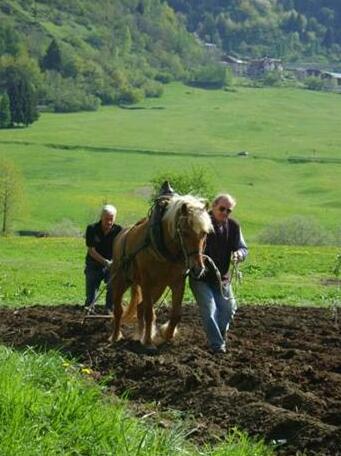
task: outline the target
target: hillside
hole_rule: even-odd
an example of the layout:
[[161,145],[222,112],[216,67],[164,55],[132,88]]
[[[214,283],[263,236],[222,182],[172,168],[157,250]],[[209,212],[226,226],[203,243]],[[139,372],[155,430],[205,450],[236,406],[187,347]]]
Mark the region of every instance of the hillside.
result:
[[169,4],[179,13],[185,17],[188,29],[192,32],[196,32],[203,40],[214,43],[223,48],[226,52],[238,54],[242,56],[257,57],[267,55],[293,61],[297,60],[309,62],[334,63],[336,68],[339,64],[339,56],[341,48],[341,3],[337,0],[233,0],[229,1],[221,0],[168,0]]
[[80,108],[97,109],[99,102],[106,104],[140,101],[144,96],[160,96],[162,92],[162,83],[172,80],[182,80],[187,78],[193,67],[197,67],[204,58],[203,48],[189,32],[168,5],[161,0],[99,0],[95,2],[88,0],[72,0],[67,2],[60,0],[7,0],[0,3],[0,69],[8,64],[5,59],[30,58],[36,67],[35,73],[40,73],[37,85],[39,92],[39,103],[43,105],[52,105],[55,111],[73,111],[78,102]]

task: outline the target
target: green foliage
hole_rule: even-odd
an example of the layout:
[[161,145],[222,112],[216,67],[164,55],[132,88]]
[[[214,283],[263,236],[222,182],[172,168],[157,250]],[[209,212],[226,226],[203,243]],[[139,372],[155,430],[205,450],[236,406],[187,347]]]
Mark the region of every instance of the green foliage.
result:
[[37,90],[40,80],[40,73],[35,62],[24,55],[18,58],[6,57],[0,58],[0,89],[6,91],[10,102],[11,125],[22,125],[27,126],[37,120],[39,116],[37,109]]
[[176,454],[180,456],[223,456],[228,454],[232,456],[270,456],[274,453],[262,443],[251,439],[243,433],[233,429],[225,441],[216,447],[212,445],[200,449],[185,439],[187,427],[174,412],[174,418],[166,430],[142,419],[135,418],[129,408],[128,402],[103,393],[103,388],[92,381],[93,370],[73,360],[65,359],[57,352],[37,353],[30,349],[23,352],[19,352],[0,346],[0,417],[2,424],[0,431],[0,453],[7,456],[25,455],[107,455],[172,456]]
[[215,64],[211,63],[213,64],[203,66],[193,71],[192,77],[189,82],[193,85],[200,87],[209,88],[214,88],[216,89],[224,87],[226,82],[227,77],[226,72],[226,68],[219,64]]
[[11,120],[10,101],[7,93],[6,91],[0,99],[0,129],[3,128],[8,128],[11,124]]
[[19,208],[22,208],[22,204],[24,200],[23,191],[23,179],[21,173],[14,163],[7,160],[1,159],[0,162],[0,210],[1,234],[5,235],[9,233],[12,224],[13,218],[18,217]]
[[[163,93],[159,83],[176,79],[186,79],[190,69],[204,62],[204,51],[196,39],[187,32],[182,22],[163,0],[151,0],[147,2],[111,0],[98,0],[95,5],[91,0],[74,1],[67,4],[60,1],[47,2],[43,1],[25,2],[18,0],[8,0],[9,9],[0,9],[0,23],[5,25],[0,30],[0,50],[11,53],[16,52],[9,40],[12,24],[18,31],[12,38],[23,47],[27,47],[30,54],[35,60],[40,62],[42,69],[47,72],[56,71],[65,79],[71,78],[79,90],[69,103],[70,93],[66,86],[64,95],[58,94],[59,100],[56,110],[67,112],[86,109],[95,109],[95,98],[84,99],[80,91],[91,97],[100,98],[104,104],[117,103],[135,103],[146,97],[158,97]],[[46,104],[44,97],[49,88],[45,86],[38,104]],[[123,80],[117,79],[117,74],[123,75]]]
[[318,222],[312,218],[300,216],[295,216],[275,223],[265,228],[259,236],[259,241],[266,244],[291,245],[336,245],[336,240],[332,233],[328,232],[318,224]]
[[20,37],[10,22],[6,23],[0,21],[0,56],[7,54],[12,55],[10,56],[15,56],[19,53],[20,49]]
[[309,76],[311,77],[307,77],[304,81],[304,85],[307,89],[312,90],[319,91],[323,89],[323,80],[320,79],[320,78],[313,76]]
[[273,71],[271,71],[267,72],[262,81],[265,87],[266,86],[280,86],[282,82],[282,77],[281,73],[275,70]]
[[130,87],[126,86],[126,87],[121,88],[117,96],[117,101],[121,104],[135,104],[141,101],[144,97],[144,92],[142,89]]
[[341,48],[341,23],[340,6],[338,0],[329,0],[326,7],[325,0],[289,0],[280,2],[273,0],[262,1],[246,0],[232,0],[228,2],[205,0],[168,0],[169,4],[177,11],[185,15],[189,30],[196,32],[202,40],[212,42],[222,47],[227,52],[234,52],[247,56],[259,57],[267,55],[275,57],[297,60],[308,59],[312,56],[324,56],[338,64],[338,54]]
[[45,71],[46,70],[62,71],[62,59],[60,47],[55,39],[53,39],[50,44],[47,50],[45,55],[42,60],[42,67]]
[[65,78],[55,71],[48,71],[46,73],[42,91],[41,100],[42,104],[47,106],[49,111],[59,112],[57,113],[66,112],[91,111],[95,111],[99,108],[100,104],[99,98],[93,95],[89,94],[84,86],[76,80],[72,78]]
[[336,277],[338,279],[340,275],[341,269],[341,253],[338,253],[336,256],[335,264],[333,269],[333,273]]
[[164,172],[158,175],[151,180],[152,188],[153,190],[151,198],[153,201],[158,194],[159,194],[160,188],[163,182],[168,181],[176,192],[182,195],[191,194],[205,198],[209,200],[213,199],[214,193],[213,186],[209,178],[209,174],[208,170],[202,167],[192,167],[189,171],[179,172]]

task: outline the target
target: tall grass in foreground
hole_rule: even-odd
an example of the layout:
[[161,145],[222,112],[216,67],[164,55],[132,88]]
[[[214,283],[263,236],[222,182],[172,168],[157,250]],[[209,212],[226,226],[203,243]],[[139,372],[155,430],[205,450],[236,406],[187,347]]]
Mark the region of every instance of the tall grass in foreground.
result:
[[209,446],[201,450],[185,441],[185,429],[176,424],[172,429],[164,430],[132,417],[129,413],[126,404],[114,397],[104,396],[101,388],[90,380],[82,378],[82,370],[78,370],[56,353],[36,354],[30,351],[19,353],[0,346],[0,423],[0,452],[1,456],[34,455],[92,455],[96,456],[113,455],[133,455],[164,456],[168,455],[239,456],[269,456],[274,453],[261,442],[252,442],[243,433],[233,432],[227,441],[215,448]]

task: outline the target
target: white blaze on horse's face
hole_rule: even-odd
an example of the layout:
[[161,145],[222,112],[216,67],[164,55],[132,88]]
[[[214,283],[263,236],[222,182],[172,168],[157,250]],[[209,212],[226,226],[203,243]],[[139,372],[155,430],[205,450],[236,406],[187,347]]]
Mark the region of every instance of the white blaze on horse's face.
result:
[[[179,219],[178,230],[180,241],[182,244],[182,248],[186,262],[186,268],[190,270],[191,274],[196,278],[200,278],[204,274],[205,268],[203,258],[203,254],[205,246],[206,237],[212,226],[210,218],[206,211],[202,209],[189,211]],[[183,213],[185,212],[183,208]]]
[[186,195],[182,196],[178,195],[171,198],[165,214],[164,218],[168,224],[169,231],[172,238],[177,239],[185,260],[186,269],[191,269],[191,273],[198,278],[203,274],[204,270],[203,254],[206,236],[209,232],[213,230],[211,219],[206,209],[204,201],[191,195]]

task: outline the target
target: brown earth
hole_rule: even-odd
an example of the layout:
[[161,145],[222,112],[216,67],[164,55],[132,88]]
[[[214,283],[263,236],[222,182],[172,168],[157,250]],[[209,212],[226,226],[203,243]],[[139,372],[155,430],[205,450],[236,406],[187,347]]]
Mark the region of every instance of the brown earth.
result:
[[[179,334],[174,342],[161,347],[158,354],[152,356],[141,353],[139,345],[131,340],[122,341],[111,347],[106,343],[110,328],[109,321],[89,320],[82,326],[82,308],[70,306],[46,307],[38,306],[16,310],[0,309],[0,342],[18,348],[32,346],[38,348],[59,348],[92,368],[96,379],[106,377],[109,391],[120,395],[127,392],[136,409],[141,410],[153,401],[161,410],[174,409],[190,415],[197,425],[190,436],[199,443],[219,440],[234,426],[278,444],[276,451],[279,455],[296,455],[304,451],[306,455],[341,456],[341,349],[340,330],[337,323],[341,321],[341,311],[336,316],[335,309],[251,306],[244,306],[239,309],[229,334],[228,351],[226,355],[213,355],[208,352],[196,306],[185,305]],[[159,321],[165,321],[165,310],[159,309]],[[128,327],[125,335],[132,333]]]

